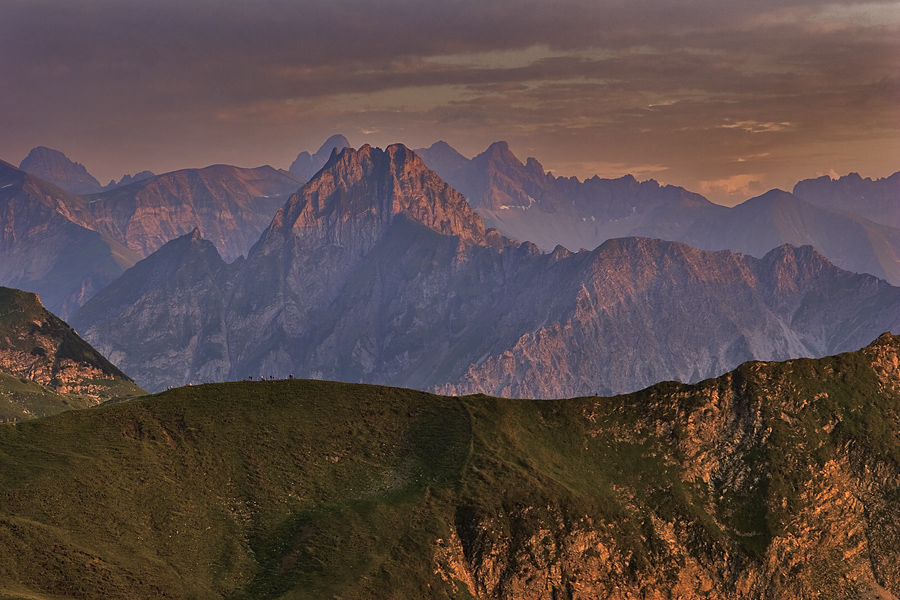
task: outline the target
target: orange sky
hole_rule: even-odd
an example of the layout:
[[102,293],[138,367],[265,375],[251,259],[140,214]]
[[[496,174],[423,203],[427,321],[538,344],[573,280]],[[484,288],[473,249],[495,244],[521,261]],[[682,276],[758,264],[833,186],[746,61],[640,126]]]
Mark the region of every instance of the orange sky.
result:
[[794,0],[479,1],[367,0],[209,0],[144,2],[136,0],[0,0],[5,35],[0,36],[0,158],[17,165],[33,146],[47,145],[84,164],[101,182],[146,169],[158,172],[223,162],[243,166],[268,164],[285,169],[302,149],[313,151],[332,133],[344,133],[354,145],[402,142],[415,149],[443,139],[469,157],[482,151],[493,141],[506,140],[522,160],[531,155],[559,175],[617,177],[626,173],[683,186],[730,205],[774,187],[790,189],[795,181],[828,173],[884,177],[900,169],[900,3]]

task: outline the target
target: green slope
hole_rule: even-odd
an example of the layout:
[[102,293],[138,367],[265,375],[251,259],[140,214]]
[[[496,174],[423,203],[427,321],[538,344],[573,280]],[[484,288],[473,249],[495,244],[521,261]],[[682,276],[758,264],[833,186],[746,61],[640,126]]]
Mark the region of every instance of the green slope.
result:
[[864,351],[818,360],[747,364],[731,374],[693,386],[667,383],[627,396],[550,401],[508,400],[483,396],[443,397],[402,389],[299,380],[243,382],[186,387],[132,401],[0,427],[0,598],[565,598],[667,596],[722,598],[807,597],[859,597],[880,585],[896,594],[900,585],[900,378],[897,339],[886,335]]

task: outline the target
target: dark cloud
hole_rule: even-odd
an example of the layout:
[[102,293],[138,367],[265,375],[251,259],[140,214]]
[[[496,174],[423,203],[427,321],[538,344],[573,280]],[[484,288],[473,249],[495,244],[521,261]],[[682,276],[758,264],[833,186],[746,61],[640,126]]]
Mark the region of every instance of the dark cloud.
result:
[[733,180],[778,184],[834,169],[886,175],[899,154],[900,4],[894,2],[662,0],[606,1],[267,0],[223,0],[0,0],[5,32],[0,38],[1,158],[16,163],[35,144],[58,146],[105,179],[146,168],[156,171],[219,161],[286,166],[300,149],[315,149],[326,136],[340,130],[354,142],[428,144],[442,137],[469,155],[500,138],[562,171],[587,176],[592,165],[636,165],[659,170],[659,178],[698,188],[701,182]]

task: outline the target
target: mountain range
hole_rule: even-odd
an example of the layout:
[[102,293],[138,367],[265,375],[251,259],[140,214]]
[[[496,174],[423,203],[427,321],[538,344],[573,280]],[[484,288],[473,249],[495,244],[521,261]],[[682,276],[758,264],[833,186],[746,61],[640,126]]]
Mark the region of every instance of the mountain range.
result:
[[[684,189],[625,177],[616,180],[557,178],[531,158],[523,165],[501,141],[470,161],[443,142],[421,152],[445,174],[443,178],[405,147],[345,149],[347,138],[333,135],[313,156],[302,152],[295,164],[317,169],[305,186],[297,175],[267,167],[248,169],[220,165],[153,176],[97,194],[74,195],[5,164],[9,183],[0,188],[6,210],[1,283],[39,292],[50,309],[71,320],[96,346],[150,390],[191,382],[290,374],[464,392],[543,397],[632,391],[662,379],[693,381],[719,374],[746,360],[815,356],[857,348],[880,332],[897,329],[894,289],[874,279],[856,278],[829,265],[894,281],[900,276],[900,231],[847,211],[834,211],[777,189],[728,210]],[[577,241],[643,233],[649,238],[609,241],[593,250],[574,253],[559,245],[545,255],[528,239],[529,232],[546,245],[561,233],[577,232]],[[858,180],[852,190],[882,199],[890,194],[890,180]],[[702,252],[658,239],[681,241],[701,250],[732,250],[749,256]],[[91,306],[79,307],[105,289]]]
[[[900,336],[900,306],[897,243],[890,207],[897,180],[821,179],[797,183],[792,194],[776,189],[729,210],[681,188],[649,181],[556,178],[531,158],[524,165],[500,142],[470,161],[444,143],[423,151],[426,161],[402,145],[353,149],[338,135],[313,154],[300,153],[292,171],[217,166],[142,177],[105,191],[78,194],[0,162],[0,282],[17,281],[40,291],[84,336],[46,310],[34,293],[0,287],[0,420],[18,422],[0,426],[0,599],[274,598],[421,599],[695,598],[757,600],[822,597],[891,600],[900,596]],[[30,165],[70,187],[87,169],[37,148]],[[604,238],[576,253],[554,240],[568,234],[572,241]],[[143,396],[144,390],[229,379]],[[418,389],[326,382],[321,379],[397,385]]]
[[83,197],[68,193],[60,188],[0,161],[0,258],[0,284],[38,293],[51,312],[66,318],[88,298],[111,282],[140,259],[140,255],[109,235],[94,230],[87,203]]
[[133,175],[124,175],[119,182],[112,180],[106,186],[102,186],[87,170],[83,165],[72,161],[62,152],[42,146],[38,146],[30,151],[28,155],[19,165],[19,169],[44,180],[71,193],[80,195],[98,193],[155,176],[153,172],[144,170]]
[[165,245],[90,300],[71,320],[87,339],[150,390],[194,382],[288,375],[387,384],[450,392],[549,398],[632,391],[665,379],[696,381],[721,374],[747,360],[815,356],[858,348],[884,331],[900,331],[900,290],[874,277],[843,272],[810,247],[781,246],[760,259],[729,252],[706,252],[677,243],[644,238],[614,239],[589,252],[572,253],[561,247],[548,254],[487,229],[465,200],[404,146],[343,150],[280,209],[245,261],[228,266],[198,231]]
[[695,220],[725,213],[727,208],[714,204],[701,196],[675,186],[661,186],[654,180],[639,182],[631,175],[613,180],[594,177],[581,182],[574,178],[557,177],[545,172],[536,159],[530,158],[523,165],[504,142],[494,143],[484,152],[469,161],[445,143],[439,142],[429,148],[416,150],[426,164],[465,196],[474,209],[483,217],[487,225],[514,239],[531,241],[544,251],[550,251],[559,244],[570,250],[593,249],[608,239],[631,236],[638,236],[677,240]]
[[117,239],[142,256],[147,256],[170,240],[190,232],[197,226],[229,262],[246,253],[269,223],[274,213],[285,201],[287,197],[299,188],[302,182],[289,173],[268,166],[248,169],[224,165],[214,165],[201,169],[186,169],[148,178],[103,193],[86,196],[93,228]]
[[137,262],[170,240],[200,228],[230,262],[245,254],[271,220],[273,214],[301,184],[292,174],[267,167],[249,169],[220,165],[199,169],[189,169],[146,178],[105,192],[77,195],[0,161],[0,257],[0,284],[37,292],[51,311],[64,317],[69,316],[89,298]]
[[302,380],[237,382],[186,387],[136,400],[0,427],[0,597],[12,599],[277,598],[548,600],[555,598],[692,598],[758,600],[777,598],[863,598],[887,600],[900,596],[900,369],[900,339],[886,334],[861,351],[821,359],[747,363],[731,373],[694,385],[664,383],[631,395],[548,401],[436,396],[403,389]]
[[431,168],[463,194],[489,226],[512,238],[531,241],[547,252],[559,244],[571,250],[582,248],[592,249],[611,238],[639,236],[682,242],[701,249],[744,252],[760,258],[782,244],[812,245],[837,265],[852,271],[872,274],[898,286],[900,280],[900,174],[881,180],[862,179],[855,174],[833,181],[828,177],[798,182],[794,195],[776,189],[731,208],[713,204],[701,196],[676,186],[661,186],[653,180],[638,182],[631,175],[612,180],[595,177],[581,181],[545,173],[539,162],[531,157],[523,165],[504,142],[493,143],[485,152],[469,160],[441,141],[428,148],[416,151]]
[[900,173],[896,173],[886,178],[879,179],[863,178],[855,172],[836,179],[826,176],[799,182],[793,187],[793,194],[819,206],[838,211],[851,212],[874,222],[900,229]]

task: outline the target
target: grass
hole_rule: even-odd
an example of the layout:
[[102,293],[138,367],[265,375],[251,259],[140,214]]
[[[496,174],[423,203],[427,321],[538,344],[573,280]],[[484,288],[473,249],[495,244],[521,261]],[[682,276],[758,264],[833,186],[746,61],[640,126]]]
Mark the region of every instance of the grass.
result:
[[[232,600],[330,598],[471,598],[465,584],[442,576],[436,566],[437,541],[458,537],[464,557],[478,564],[487,558],[510,573],[529,565],[560,564],[569,537],[582,530],[595,531],[629,563],[620,581],[638,586],[650,573],[660,581],[675,581],[684,559],[671,553],[656,523],[671,523],[689,553],[740,555],[744,565],[762,561],[773,537],[783,532],[803,503],[801,493],[824,463],[849,445],[872,449],[873,460],[897,466],[897,392],[885,388],[868,355],[860,353],[813,361],[746,365],[733,375],[689,386],[666,383],[632,395],[552,401],[510,400],[482,396],[446,397],[395,388],[299,380],[207,384],[37,420],[0,426],[0,598],[227,598]],[[769,437],[748,434],[730,458],[739,471],[757,478],[753,489],[736,490],[725,471],[707,484],[687,476],[688,425],[705,413],[714,394],[727,394],[756,416],[738,424],[752,433],[756,418]],[[558,592],[563,595],[585,575],[573,566],[561,567]]]

